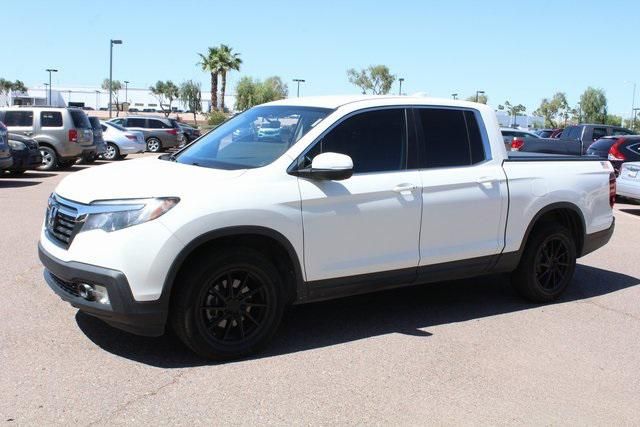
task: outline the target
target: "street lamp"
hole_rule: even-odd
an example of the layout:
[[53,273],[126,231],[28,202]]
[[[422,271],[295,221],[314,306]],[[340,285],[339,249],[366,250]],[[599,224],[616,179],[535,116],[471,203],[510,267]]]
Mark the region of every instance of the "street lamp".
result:
[[484,94],[485,92],[481,90],[477,90],[476,93],[475,100],[476,104],[479,100],[479,95]]
[[109,114],[109,118],[113,117],[112,116],[112,86],[113,88],[112,81],[112,74],[113,52],[113,45],[115,44],[119,45],[122,44],[122,40],[117,40],[111,39],[110,42],[110,60],[109,83],[109,102],[108,106]]
[[636,86],[636,82],[626,81],[625,82],[625,83],[634,85],[633,86],[632,103],[632,109],[631,107],[632,115],[632,120],[635,121],[635,102]]
[[97,112],[99,109],[99,96],[100,92],[99,90],[95,90],[96,96],[96,108],[95,108]]
[[455,93],[451,94],[453,100],[457,100],[458,94],[459,93]]
[[45,83],[47,82],[43,83],[45,90],[45,97],[48,97],[48,91],[49,83]]
[[405,79],[403,78],[399,78],[399,95],[402,95],[402,85]]
[[48,100],[47,104],[50,105],[51,105],[52,100],[51,99],[51,78],[52,80],[51,74],[54,72],[58,72],[58,70],[56,69],[46,69],[46,70],[49,74],[48,94]]
[[633,108],[632,113],[632,130],[635,130],[635,120],[637,113],[640,109],[640,108]]
[[125,102],[128,103],[128,84],[131,82],[127,81],[124,81],[125,85]]
[[303,79],[293,79],[293,81],[297,83],[297,97],[301,96],[300,95],[300,83],[304,83],[307,81]]

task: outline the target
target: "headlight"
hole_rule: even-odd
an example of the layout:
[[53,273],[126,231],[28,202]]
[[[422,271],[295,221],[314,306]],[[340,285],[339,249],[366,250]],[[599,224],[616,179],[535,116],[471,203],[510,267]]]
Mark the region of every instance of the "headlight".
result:
[[9,140],[8,143],[11,149],[18,151],[24,150],[28,147],[25,144],[19,141]]
[[180,198],[170,197],[145,199],[127,200],[115,200],[96,202],[91,204],[93,212],[88,214],[84,225],[81,231],[87,231],[95,229],[100,229],[109,232],[118,230],[153,220],[159,217],[171,209],[179,202]]

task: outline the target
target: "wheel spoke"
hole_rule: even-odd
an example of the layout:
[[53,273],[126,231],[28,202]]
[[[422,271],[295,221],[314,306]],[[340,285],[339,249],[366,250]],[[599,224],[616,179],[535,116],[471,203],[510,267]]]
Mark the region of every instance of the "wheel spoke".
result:
[[227,300],[215,287],[211,287],[209,290],[209,293],[215,296],[224,302],[228,301]]
[[253,323],[257,326],[260,326],[259,322],[254,319],[249,312],[246,311],[242,314],[245,316]]
[[230,272],[228,272],[226,277],[227,283],[227,288],[228,286],[227,293],[229,299],[230,297],[230,299],[234,297],[233,288],[233,280]]
[[228,319],[227,317],[227,322],[225,326],[225,330],[223,338],[223,340],[227,340],[227,338],[232,328],[232,324],[233,320],[230,316]]
[[242,303],[255,295],[261,291],[263,287],[261,286],[259,287],[254,289],[242,295],[241,301]]
[[246,307],[259,308],[263,308],[268,306],[266,304],[254,303],[242,303],[242,306]]
[[243,316],[239,314],[237,322],[239,327],[241,338],[243,338],[245,337],[244,324]]

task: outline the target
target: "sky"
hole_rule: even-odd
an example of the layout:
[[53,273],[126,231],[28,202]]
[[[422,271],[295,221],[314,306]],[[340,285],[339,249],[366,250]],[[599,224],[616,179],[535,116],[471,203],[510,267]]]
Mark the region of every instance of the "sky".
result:
[[[208,46],[229,44],[244,60],[240,72],[232,72],[227,80],[231,93],[241,75],[262,79],[276,74],[289,84],[290,95],[296,96],[294,78],[302,78],[301,95],[359,94],[359,90],[348,82],[346,69],[385,63],[397,77],[404,77],[403,92],[410,94],[419,92],[438,97],[450,97],[453,92],[464,98],[484,89],[494,107],[507,101],[524,104],[530,113],[539,106],[541,99],[563,90],[573,106],[588,86],[604,89],[609,102],[609,114],[631,115],[634,80],[640,85],[640,57],[637,53],[640,1],[627,0],[587,1],[543,0],[478,1],[466,0],[399,0],[384,2],[373,0],[236,1],[158,0],[148,1],[2,0],[0,27],[5,35],[0,52],[0,77],[21,80],[28,86],[38,87],[49,80],[45,68],[59,68],[52,81],[54,86],[98,86],[109,73],[109,39],[123,39],[123,45],[114,46],[114,79],[131,81],[130,87],[145,88],[162,79],[178,83],[188,79],[200,81],[204,91],[209,91],[209,76],[197,66],[199,52],[206,52]],[[397,82],[392,91],[398,93]]]

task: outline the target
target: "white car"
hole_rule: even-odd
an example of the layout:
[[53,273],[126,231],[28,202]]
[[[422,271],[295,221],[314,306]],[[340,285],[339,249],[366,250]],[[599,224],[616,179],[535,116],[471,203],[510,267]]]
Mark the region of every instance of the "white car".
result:
[[626,162],[622,164],[619,175],[617,179],[617,184],[616,189],[617,195],[638,201],[640,201],[640,162]]
[[[559,297],[572,280],[577,258],[606,244],[614,230],[615,175],[609,161],[513,152],[507,155],[494,110],[484,105],[462,101],[401,96],[291,98],[258,106],[232,118],[176,154],[90,168],[64,177],[51,196],[38,247],[48,285],[64,300],[114,326],[143,335],[161,335],[168,326],[193,350],[206,358],[229,359],[251,354],[266,344],[276,332],[285,306],[408,285],[510,271],[515,289],[532,302],[549,302]],[[265,120],[286,122],[287,130],[278,140],[260,138],[249,130]]]
[[101,156],[106,160],[117,160],[125,158],[129,154],[141,153],[145,151],[146,147],[143,133],[139,131],[129,130],[115,123],[105,121],[101,121],[103,133],[103,137],[107,145],[107,151]]

